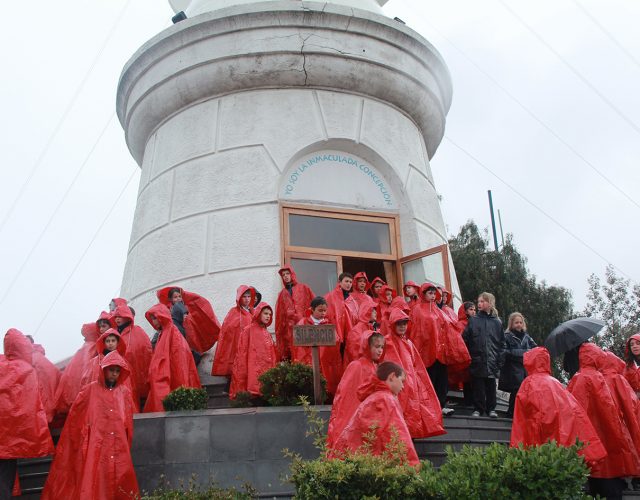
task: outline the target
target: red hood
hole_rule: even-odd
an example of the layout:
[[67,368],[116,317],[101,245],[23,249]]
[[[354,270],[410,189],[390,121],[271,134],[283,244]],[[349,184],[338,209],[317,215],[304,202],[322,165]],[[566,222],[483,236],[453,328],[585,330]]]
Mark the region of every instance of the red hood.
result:
[[409,320],[409,316],[403,311],[400,309],[395,308],[391,310],[389,320],[390,325],[394,325],[398,322],[402,320]]
[[441,301],[443,293],[447,293],[447,300],[446,305],[451,306],[452,304],[452,300],[453,300],[451,292],[449,292],[446,288],[440,287],[442,288],[436,288],[436,301],[439,302]]
[[251,293],[251,300],[249,306],[250,310],[255,302],[255,290],[253,287],[246,285],[241,285],[237,288],[236,297],[236,303],[237,307],[241,308],[240,301],[240,300],[242,296],[246,291],[250,291]]
[[458,319],[461,321],[467,321],[468,319],[464,305],[463,303],[459,308],[458,311]]
[[[364,332],[362,336],[360,348],[361,356],[373,362],[371,355],[371,350],[369,346],[369,340],[372,335],[377,333],[377,334],[381,335],[380,332],[374,332],[373,330],[369,330]],[[382,353],[379,359],[374,363],[383,363],[385,355],[385,350],[383,349]]]
[[413,286],[416,290],[416,292],[419,291],[420,287],[417,283],[411,280],[408,280],[403,287],[403,294],[404,296],[408,296],[406,290],[407,287],[409,286]]
[[404,297],[398,296],[394,297],[390,305],[390,308],[395,309],[399,309],[403,311],[408,315],[411,309],[409,305],[405,300]]
[[358,312],[358,318],[360,322],[368,323],[371,319],[372,310],[376,308],[376,304],[370,300],[364,303],[360,308]]
[[123,384],[130,375],[130,371],[126,361],[118,351],[114,351],[105,356],[104,356],[100,363],[99,384],[104,387],[105,381],[105,377],[104,373],[105,369],[111,366],[119,366],[121,369],[120,375],[117,381],[116,386]]
[[271,318],[269,322],[266,326],[267,327],[271,325],[273,321],[273,309],[268,303],[264,302],[260,302],[254,310],[253,313],[253,317],[252,321],[255,323],[260,324],[259,321],[262,310],[266,308],[270,309],[272,312]]
[[155,315],[161,325],[163,331],[169,329],[173,324],[170,311],[165,305],[158,303],[151,307],[145,314],[146,319],[150,323],[153,328],[155,328],[151,320],[151,314]]
[[380,391],[385,391],[390,393],[391,391],[389,387],[385,382],[378,379],[377,376],[368,378],[364,383],[363,382],[357,390],[357,396],[360,401],[364,401],[367,397],[375,392]]
[[22,360],[32,365],[32,360],[33,346],[27,337],[17,329],[11,328],[6,332],[4,339],[4,353],[7,360]]
[[537,347],[524,353],[523,361],[524,367],[528,374],[541,373],[551,375],[550,355],[547,349],[543,347]]
[[169,291],[173,289],[178,288],[181,294],[184,294],[184,290],[180,287],[173,285],[172,286],[168,286],[161,289],[156,292],[157,297],[160,303],[170,308],[172,305],[171,301],[169,297]]
[[99,330],[95,322],[91,323],[84,324],[81,328],[81,333],[84,338],[86,342],[94,342],[98,339],[100,335]]
[[126,299],[122,298],[113,298],[110,302],[109,306],[110,310],[111,311],[115,311],[115,309],[119,306],[125,306],[129,303]]
[[[296,285],[298,283],[297,281],[297,277],[295,272],[291,266],[285,266],[278,270],[278,274],[280,275],[282,281],[282,271],[288,270],[291,274],[291,281],[292,285]],[[284,288],[284,286],[286,286],[283,280],[282,282]]]
[[357,288],[356,283],[359,278],[364,278],[366,283],[364,292],[366,293],[370,288],[371,285],[365,272],[360,272],[356,273],[353,279],[353,286],[352,291],[357,291]]
[[598,366],[604,374],[610,374],[614,375],[619,374],[623,374],[626,365],[624,361],[619,358],[611,352],[603,352],[604,356],[601,356],[598,362]]
[[111,316],[111,321],[113,326],[115,323],[115,317],[118,316],[123,318],[129,321],[133,326],[134,322],[134,317],[132,312],[128,305],[124,304],[121,304],[116,307]]
[[598,369],[602,359],[604,355],[603,351],[599,347],[592,343],[585,343],[580,346],[579,353],[579,363],[580,369],[588,367]]
[[110,335],[115,335],[118,339],[117,351],[120,355],[125,356],[126,350],[126,342],[122,339],[120,334],[116,329],[110,328],[101,335],[96,342],[95,350],[98,355],[102,354],[106,348],[104,342],[106,338]]
[[378,297],[381,299],[385,298],[386,300],[386,291],[389,290],[392,292],[392,300],[397,297],[397,293],[394,289],[387,285],[384,285],[380,290]]
[[630,359],[631,354],[632,354],[630,350],[630,341],[633,339],[640,342],[640,332],[637,333],[632,335],[631,335],[627,341],[625,345],[625,359]]
[[96,326],[97,326],[98,321],[105,320],[109,322],[111,322],[112,315],[111,313],[106,311],[102,311],[99,316],[99,317],[96,321]]
[[386,285],[386,282],[382,279],[380,277],[376,277],[370,282],[369,286],[373,294],[373,288],[376,283],[376,282],[380,282],[383,286]]
[[425,299],[424,292],[429,288],[435,288],[436,290],[436,296],[437,298],[438,291],[436,285],[433,284],[428,282],[424,282],[420,287],[420,291],[419,296],[421,301],[426,303],[428,301]]

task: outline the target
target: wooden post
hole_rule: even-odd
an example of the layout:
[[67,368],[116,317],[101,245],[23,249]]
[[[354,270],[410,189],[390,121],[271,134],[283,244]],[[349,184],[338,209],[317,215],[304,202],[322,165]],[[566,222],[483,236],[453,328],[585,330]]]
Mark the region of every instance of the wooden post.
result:
[[314,404],[318,405],[322,404],[322,397],[321,374],[320,365],[319,350],[319,346],[312,346],[312,362],[313,374],[314,396]]
[[325,325],[295,325],[293,329],[293,338],[295,346],[311,347],[312,353],[313,383],[314,381],[314,404],[318,405],[322,403],[322,397],[321,376],[319,350],[319,346],[336,346],[336,336],[335,325],[327,324]]

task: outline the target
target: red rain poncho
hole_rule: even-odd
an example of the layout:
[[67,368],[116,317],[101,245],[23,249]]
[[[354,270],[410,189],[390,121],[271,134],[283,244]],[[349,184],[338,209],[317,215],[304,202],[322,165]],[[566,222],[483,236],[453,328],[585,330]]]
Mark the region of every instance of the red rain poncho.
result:
[[149,390],[148,377],[148,373],[152,355],[152,348],[149,336],[146,333],[140,326],[134,324],[134,318],[130,308],[126,305],[119,304],[116,308],[112,316],[113,320],[112,324],[116,329],[115,318],[118,316],[126,320],[130,323],[122,330],[118,329],[127,347],[125,358],[129,368],[132,385],[134,392],[133,397],[137,399],[140,398],[146,398]]
[[[212,370],[212,375],[219,376],[230,376],[236,352],[239,336],[243,329],[250,325],[252,318],[252,310],[251,306],[255,303],[255,288],[245,285],[240,285],[237,290],[236,295],[236,306],[229,310],[223,322],[214,358]],[[248,291],[251,293],[251,297],[249,309],[246,309],[241,306],[241,296]]]
[[334,395],[341,377],[343,369],[342,358],[340,351],[340,346],[344,341],[352,327],[349,313],[345,305],[344,295],[339,282],[334,289],[325,295],[328,305],[327,321],[336,326],[336,333],[337,341],[335,347],[326,347],[322,348],[320,354],[323,373],[327,381],[327,392]]
[[574,445],[577,438],[586,445],[580,452],[590,466],[603,459],[607,453],[585,411],[571,394],[551,375],[549,351],[542,347],[538,347],[524,353],[524,366],[528,374],[521,386],[516,399],[511,435],[511,446],[538,446],[554,439],[558,445],[568,447]]
[[95,323],[87,323],[82,326],[81,332],[85,340],[84,344],[76,353],[64,369],[60,378],[56,392],[55,399],[56,403],[55,410],[58,415],[66,415],[82,387],[81,383],[82,377],[90,361],[94,354],[95,343],[100,335],[97,327]]
[[[101,365],[101,374],[98,380],[85,387],[78,396],[71,409],[61,436],[42,496],[43,500],[74,499],[111,500],[129,500],[138,496],[138,486],[130,452],[133,434],[133,403],[132,396],[124,381],[129,375],[128,364],[115,350],[103,358]],[[110,366],[120,366],[121,372],[114,388],[106,388],[104,370]]]
[[595,478],[611,478],[640,475],[640,465],[635,448],[621,418],[603,375],[597,371],[598,358],[604,354],[598,347],[590,343],[585,343],[580,347],[579,354],[580,369],[572,378],[567,388],[585,410],[606,449],[608,454],[606,458],[591,468],[591,476]]
[[42,403],[47,415],[48,422],[51,422],[55,414],[56,398],[56,392],[61,376],[60,370],[49,360],[46,358],[44,348],[39,344],[33,344],[32,363],[37,375],[41,394]]
[[361,385],[376,377],[376,371],[378,364],[384,360],[384,351],[378,361],[373,361],[369,344],[369,339],[375,332],[368,330],[361,334],[358,358],[348,365],[338,386],[333,402],[327,435],[327,447],[332,448],[340,434],[356,411],[361,401],[354,397]]
[[640,333],[636,333],[627,340],[625,348],[625,357],[627,360],[624,372],[624,375],[635,392],[640,392],[640,369],[632,354],[630,346],[630,341],[633,339],[640,342]]
[[634,444],[636,452],[640,451],[640,402],[633,389],[623,375],[625,364],[621,359],[611,352],[605,352],[598,366],[606,381],[613,398],[619,408],[622,419],[628,430]]
[[261,302],[255,309],[251,325],[243,330],[240,335],[233,367],[229,395],[230,399],[235,399],[238,393],[245,391],[254,396],[260,396],[260,383],[258,379],[264,372],[276,366],[277,362],[277,355],[271,334],[266,330],[273,320],[273,314],[268,324],[264,325],[260,322],[261,313],[265,309],[273,310],[267,303]]
[[372,297],[377,304],[378,300],[378,297],[375,292],[375,287],[376,283],[380,283],[383,287],[387,284],[386,283],[383,279],[379,277],[375,277],[370,283],[369,285],[370,293]]
[[17,329],[9,329],[4,338],[4,357],[0,359],[0,459],[34,458],[53,454],[53,444],[48,426],[46,413],[41,400],[37,374],[32,365],[32,343]]
[[221,327],[210,302],[205,298],[195,293],[186,291],[179,287],[174,286],[170,286],[157,291],[157,297],[160,303],[165,304],[170,310],[172,305],[168,295],[170,290],[178,288],[182,296],[183,302],[188,311],[183,324],[185,331],[185,337],[191,349],[200,353],[208,351],[218,339]]
[[283,280],[283,288],[280,292],[277,299],[275,309],[275,324],[276,346],[279,360],[292,359],[293,341],[293,326],[297,324],[300,320],[304,318],[306,310],[309,308],[314,295],[310,287],[303,283],[299,283],[293,268],[289,266],[285,266],[278,271],[281,277],[284,270],[291,272],[291,279],[290,288],[287,288]]
[[452,307],[453,301],[453,297],[451,293],[447,289],[443,288],[436,288],[436,302],[440,302],[443,294],[447,293],[447,300],[445,304],[443,304],[441,310],[446,320],[450,323],[454,325],[458,322],[458,316],[455,312]]
[[[104,341],[108,336],[113,335],[118,338],[117,351],[123,358],[126,354],[126,344],[117,330],[110,328],[100,336],[95,345],[95,355],[90,361],[81,381],[82,388],[99,379],[102,372],[100,365],[105,355],[104,352],[106,348]],[[129,376],[122,382],[127,386],[131,393],[133,398],[135,412],[139,412],[139,399],[134,396],[135,394],[132,385],[131,377]]]
[[[312,348],[303,346],[292,346],[292,359],[294,362],[303,363],[312,366]],[[329,323],[325,316],[319,323],[313,322],[311,309],[308,309],[303,318],[296,324],[301,325],[324,325]],[[324,347],[321,346],[318,351],[322,354]],[[322,355],[320,355],[321,369],[322,371]]]
[[[414,309],[412,308],[419,303],[419,297],[418,295],[420,287],[416,282],[410,280],[405,283],[402,289],[404,298],[405,296],[408,300],[407,303],[410,309]],[[417,293],[413,296],[408,295],[407,289],[410,286],[414,287]]]
[[363,336],[372,329],[371,320],[372,312],[376,306],[372,300],[371,303],[365,305],[359,308],[359,315],[358,322],[352,328],[347,335],[345,342],[343,365],[346,368],[350,363],[358,358],[362,348]]
[[[353,285],[351,293],[345,301],[345,306],[349,314],[350,322],[354,325],[358,322],[361,307],[370,305],[375,305],[375,302],[371,296],[367,294],[370,286],[366,273],[362,272],[357,272],[353,279]],[[357,290],[357,281],[362,278],[365,280],[365,289],[361,292]]]
[[186,341],[178,329],[173,323],[170,313],[167,307],[161,304],[156,304],[145,313],[146,318],[152,326],[151,315],[155,315],[162,327],[149,368],[148,378],[149,382],[149,394],[144,406],[144,413],[164,411],[163,400],[170,392],[182,386],[196,388],[202,387],[191,351]]
[[[462,390],[463,384],[470,381],[468,366],[460,365],[448,366],[448,381],[450,389],[455,389]],[[468,319],[463,303],[458,310],[458,319],[456,323],[453,327],[453,330],[461,336],[468,323]]]
[[364,443],[364,436],[371,432],[371,427],[376,426],[376,438],[371,447],[367,452],[377,456],[383,454],[385,448],[392,438],[392,428],[396,430],[400,441],[405,444],[407,453],[407,460],[409,464],[415,466],[419,464],[419,460],[397,397],[393,395],[387,384],[376,377],[370,380],[358,389],[358,397],[362,402],[336,441],[334,448],[336,452],[348,450],[354,452],[359,451]]
[[[378,321],[382,323],[383,322],[388,320],[391,309],[391,305],[393,302],[393,300],[397,298],[397,294],[395,290],[388,285],[384,285],[380,291],[379,298],[377,302],[378,306]],[[386,295],[387,290],[391,292],[392,298],[389,302]]]
[[395,322],[410,319],[404,312],[398,309],[392,309],[389,324],[390,333],[385,335],[385,361],[392,361],[401,365],[405,371],[406,377],[403,390],[399,396],[400,403],[403,410],[405,419],[413,438],[421,438],[444,434],[446,433],[443,426],[441,408],[437,396],[418,351],[410,340],[405,335],[401,336],[395,333]]

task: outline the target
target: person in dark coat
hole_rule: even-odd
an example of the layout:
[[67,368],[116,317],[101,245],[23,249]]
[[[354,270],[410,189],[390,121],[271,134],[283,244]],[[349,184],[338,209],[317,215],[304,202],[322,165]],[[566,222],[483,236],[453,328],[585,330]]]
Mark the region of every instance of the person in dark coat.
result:
[[506,332],[503,346],[504,364],[501,370],[498,388],[503,391],[510,393],[509,404],[507,415],[509,418],[513,418],[515,402],[518,391],[527,374],[523,364],[523,357],[525,352],[538,346],[534,340],[530,337],[526,331],[526,322],[524,316],[518,312],[514,312],[509,317],[508,324],[508,328]]
[[490,293],[484,292],[479,295],[477,304],[478,312],[476,316],[469,317],[467,326],[462,335],[468,349],[471,359],[469,370],[472,386],[474,410],[471,416],[478,417],[485,413],[492,418],[499,417],[495,411],[496,403],[496,381],[499,377],[504,337],[502,325],[495,307],[495,297]]

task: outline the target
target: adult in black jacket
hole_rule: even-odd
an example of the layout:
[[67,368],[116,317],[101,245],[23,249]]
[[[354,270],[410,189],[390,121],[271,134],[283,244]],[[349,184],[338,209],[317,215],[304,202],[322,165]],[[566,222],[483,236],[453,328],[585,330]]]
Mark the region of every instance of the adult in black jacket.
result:
[[501,370],[498,388],[503,391],[510,393],[508,413],[507,416],[513,418],[514,406],[519,388],[527,374],[523,364],[523,356],[525,352],[538,346],[526,331],[526,322],[524,316],[518,312],[514,312],[509,317],[508,324],[508,328],[505,334],[503,349],[504,355],[504,364]]
[[491,293],[483,292],[478,296],[478,314],[474,317],[469,317],[468,324],[463,333],[463,338],[467,346],[471,359],[469,370],[472,386],[474,410],[472,416],[479,416],[485,413],[492,418],[497,418],[496,408],[496,381],[499,377],[504,337],[503,328],[495,306],[495,298]]

